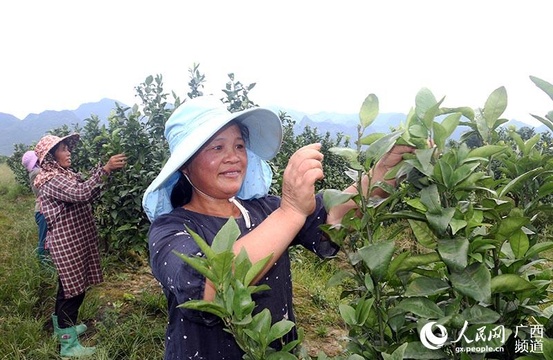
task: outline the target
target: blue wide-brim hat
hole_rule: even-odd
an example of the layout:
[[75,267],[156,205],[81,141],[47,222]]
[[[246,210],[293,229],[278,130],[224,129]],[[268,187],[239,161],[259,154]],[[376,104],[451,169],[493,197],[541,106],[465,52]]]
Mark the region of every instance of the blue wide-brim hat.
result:
[[262,108],[253,108],[233,113],[229,112],[224,104],[214,96],[201,96],[187,101],[178,107],[172,114],[165,124],[165,137],[168,142],[171,155],[158,175],[147,189],[143,197],[142,204],[145,212],[151,221],[163,214],[169,213],[173,208],[170,200],[172,191],[180,176],[179,169],[214,135],[231,121],[236,120],[248,128],[249,136],[247,147],[248,166],[242,187],[236,197],[245,200],[261,197],[268,194],[272,178],[272,171],[266,161],[272,159],[279,151],[282,140],[282,127],[280,119],[273,111]]

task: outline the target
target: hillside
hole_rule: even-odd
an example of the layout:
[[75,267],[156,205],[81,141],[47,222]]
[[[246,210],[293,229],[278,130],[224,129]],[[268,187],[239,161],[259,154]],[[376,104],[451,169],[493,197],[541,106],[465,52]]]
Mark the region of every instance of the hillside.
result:
[[13,115],[0,112],[0,155],[4,155],[8,156],[12,154],[15,144],[20,144],[30,145],[36,142],[51,129],[57,128],[66,125],[71,127],[76,124],[83,126],[85,119],[93,115],[97,115],[101,121],[106,121],[111,111],[115,108],[117,103],[126,106],[116,100],[104,98],[97,102],[86,103],[81,105],[76,110],[66,110],[58,111],[48,110],[44,111],[39,114],[30,114],[23,119],[19,119]]

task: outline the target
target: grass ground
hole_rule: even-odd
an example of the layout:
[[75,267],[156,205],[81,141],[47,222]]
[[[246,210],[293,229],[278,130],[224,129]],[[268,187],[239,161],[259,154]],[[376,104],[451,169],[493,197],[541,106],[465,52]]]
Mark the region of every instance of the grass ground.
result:
[[[0,164],[0,233],[2,237],[0,244],[0,360],[28,360],[59,359],[57,341],[53,338],[50,316],[53,311],[57,277],[53,271],[40,266],[34,252],[37,240],[37,227],[34,221],[34,197],[28,190],[16,184],[10,169],[4,164]],[[144,360],[163,358],[164,335],[166,323],[165,298],[147,266],[125,263],[113,256],[103,256],[105,282],[92,288],[88,293],[80,313],[81,320],[90,328],[82,337],[82,343],[89,346],[96,345],[98,349],[93,358],[100,360],[113,360],[117,359]],[[338,309],[339,295],[336,289],[330,290],[324,287],[333,270],[331,264],[318,262],[309,252],[294,252],[294,270],[297,325],[304,329],[306,337],[303,345],[313,357],[321,350],[331,357],[337,354],[342,350],[345,332]]]

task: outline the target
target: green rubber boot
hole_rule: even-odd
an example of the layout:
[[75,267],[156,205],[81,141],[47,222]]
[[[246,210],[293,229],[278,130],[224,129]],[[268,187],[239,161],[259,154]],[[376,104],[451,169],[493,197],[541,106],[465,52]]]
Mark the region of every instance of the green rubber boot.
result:
[[[54,330],[54,336],[57,336],[59,333],[60,327],[59,329],[58,318],[55,314],[51,314],[53,315],[51,316]],[[77,334],[78,335],[82,334],[83,333],[87,330],[87,326],[86,325],[81,323],[75,326]]]
[[59,329],[58,336],[61,345],[60,350],[60,355],[62,358],[73,357],[83,357],[93,355],[97,349],[94,347],[84,347],[79,343],[75,325],[74,327],[64,328]]

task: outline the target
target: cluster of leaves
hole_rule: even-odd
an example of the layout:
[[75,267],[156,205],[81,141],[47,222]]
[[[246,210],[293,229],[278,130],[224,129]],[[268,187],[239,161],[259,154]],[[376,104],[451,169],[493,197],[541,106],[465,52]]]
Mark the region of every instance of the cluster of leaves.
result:
[[[444,109],[429,90],[423,89],[416,95],[416,105],[400,128],[391,134],[377,134],[359,139],[357,152],[350,149],[332,149],[348,159],[360,185],[363,174],[395,144],[409,144],[416,147],[414,154],[405,156],[403,162],[389,172],[389,176],[406,176],[408,181],[395,190],[378,183],[369,185],[368,191],[350,195],[334,190],[325,191],[325,203],[328,208],[352,198],[359,206],[358,213],[345,216],[340,227],[325,229],[332,240],[340,244],[352,267],[341,272],[332,280],[332,284],[354,283],[342,293],[350,302],[340,306],[341,315],[350,328],[349,351],[367,358],[484,358],[484,353],[469,355],[455,353],[455,346],[489,348],[504,347],[505,353],[491,355],[507,359],[516,358],[514,329],[520,325],[536,324],[544,327],[543,354],[552,353],[553,324],[550,319],[553,312],[550,286],[552,274],[543,253],[553,248],[553,242],[547,241],[543,225],[535,219],[551,214],[553,158],[536,148],[537,136],[525,141],[511,131],[509,145],[497,142],[497,129],[508,120],[500,118],[508,103],[505,88],[499,88],[490,95],[483,109],[475,113],[469,108]],[[397,246],[394,240],[395,233],[383,230],[383,224],[391,220],[408,227],[421,251],[417,253]],[[421,342],[421,329],[431,321],[449,330],[449,337],[432,349]],[[378,115],[378,99],[371,94],[360,109],[360,128],[365,129]],[[481,146],[471,148],[463,141],[455,147],[446,147],[447,138],[460,124],[470,128],[464,139],[477,138]],[[498,326],[505,327],[505,338],[482,339],[475,335],[480,331],[489,331]],[[387,199],[377,201],[368,195],[377,187],[382,187],[391,194]],[[544,82],[535,83],[549,94],[553,94],[552,87]],[[528,340],[531,334],[518,331],[517,339]],[[365,151],[361,151],[361,144],[369,145]],[[492,163],[499,172],[493,172]]]
[[261,309],[254,313],[255,303],[252,299],[253,294],[270,289],[267,285],[252,285],[253,281],[270,260],[272,254],[254,264],[249,259],[244,249],[236,256],[233,252],[233,245],[240,235],[240,231],[234,219],[230,218],[217,234],[210,247],[197,233],[187,229],[200,248],[204,256],[193,257],[175,252],[181,259],[211,281],[217,290],[214,301],[192,300],[180,305],[184,308],[208,312],[217,316],[224,322],[226,328],[234,337],[237,343],[245,353],[243,359],[249,360],[292,359],[298,359],[291,352],[301,341],[301,337],[282,346],[279,351],[270,346],[273,342],[278,341],[296,325],[292,321],[284,319],[274,323],[269,309]]

